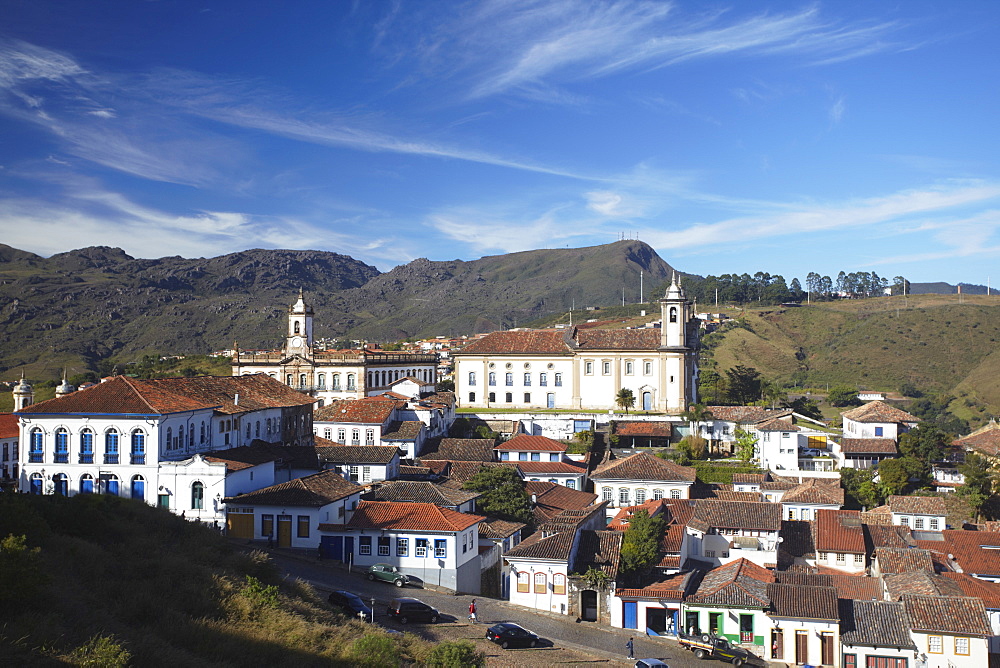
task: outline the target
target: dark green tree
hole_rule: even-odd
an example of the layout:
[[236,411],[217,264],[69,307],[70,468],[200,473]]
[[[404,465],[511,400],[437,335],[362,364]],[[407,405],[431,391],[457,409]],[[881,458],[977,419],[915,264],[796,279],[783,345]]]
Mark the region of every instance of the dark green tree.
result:
[[620,570],[625,574],[641,573],[650,567],[659,558],[659,548],[664,532],[664,522],[661,516],[650,517],[646,510],[642,509],[634,513],[630,519],[628,527],[624,533],[620,555]]
[[966,500],[976,513],[978,522],[981,516],[984,507],[993,494],[993,483],[989,460],[975,453],[967,453],[963,464],[959,467],[959,471],[965,478],[964,484],[958,488],[957,493]]
[[790,402],[783,402],[783,406],[791,409],[797,413],[818,420],[822,420],[823,416],[815,400],[801,396]]
[[930,466],[924,462],[911,457],[903,457],[884,460],[879,463],[878,470],[880,481],[878,486],[880,494],[884,499],[891,495],[901,494],[908,486],[919,487],[926,485],[929,479],[930,471]]
[[761,374],[755,368],[739,365],[725,371],[728,379],[727,388],[728,401],[738,405],[747,405],[759,399],[761,395]]
[[28,548],[25,536],[11,534],[0,541],[0,610],[13,609],[36,600],[48,579],[42,570],[39,557],[40,547]]
[[532,519],[531,499],[525,488],[525,482],[513,467],[483,467],[464,484],[463,488],[483,494],[477,502],[477,510],[483,514],[510,521],[531,523]]
[[841,385],[830,389],[827,399],[831,405],[837,407],[856,406],[862,404],[858,397],[858,393],[856,389],[849,386]]
[[945,448],[952,438],[934,424],[920,424],[915,428],[901,435],[899,439],[899,452],[906,457],[911,457],[927,463],[939,460],[943,456]]
[[878,491],[873,479],[875,470],[869,469],[841,468],[841,484],[845,491],[845,507],[854,510],[870,509],[878,505]]
[[615,402],[618,407],[624,409],[627,415],[630,408],[634,407],[635,403],[635,398],[631,389],[627,388],[620,388],[615,397]]
[[754,459],[756,455],[756,447],[759,439],[750,433],[738,427],[735,432],[735,437],[734,448],[736,456],[746,465],[751,463]]

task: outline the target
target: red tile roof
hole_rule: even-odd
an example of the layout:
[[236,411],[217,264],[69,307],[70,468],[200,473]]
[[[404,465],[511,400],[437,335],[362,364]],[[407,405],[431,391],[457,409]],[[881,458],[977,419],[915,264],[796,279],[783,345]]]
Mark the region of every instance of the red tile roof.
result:
[[384,501],[430,503],[444,507],[458,506],[483,496],[479,493],[445,487],[426,481],[411,481],[393,480],[379,483],[373,486],[370,492],[365,493],[362,498],[371,501]]
[[888,500],[887,503],[892,513],[911,514],[919,514],[943,516],[947,516],[947,510],[944,499],[940,497],[916,496],[905,496],[891,495]]
[[579,329],[576,333],[579,350],[633,350],[652,351],[657,350],[660,346],[661,333],[659,329]]
[[525,475],[533,475],[557,474],[566,475],[582,475],[586,473],[586,467],[581,464],[569,462],[547,462],[517,461],[516,463]]
[[805,585],[772,583],[767,585],[766,591],[771,603],[772,616],[824,620],[838,620],[838,599],[836,591],[832,586],[811,586]]
[[815,533],[815,546],[817,551],[845,553],[865,553],[866,549],[859,511],[819,509],[816,514]]
[[619,460],[611,460],[597,467],[591,476],[591,480],[626,480],[676,482],[693,482],[696,478],[696,470],[692,467],[685,467],[645,452],[640,452]]
[[862,406],[843,412],[841,418],[863,423],[918,423],[921,419],[881,401],[872,401]]
[[580,532],[579,543],[575,556],[575,563],[594,567],[605,572],[614,581],[618,579],[622,541],[624,536],[621,532],[604,530],[584,530]]
[[983,580],[964,573],[945,572],[940,575],[953,581],[961,588],[963,596],[978,598],[983,601],[985,607],[994,610],[1000,610],[1000,583]]
[[827,484],[823,484],[814,479],[805,482],[785,492],[781,499],[781,503],[836,505],[841,506],[844,502],[844,491],[841,487]]
[[903,604],[876,600],[842,600],[839,605],[841,636],[841,645],[854,645],[908,649],[915,649],[907,623]]
[[774,573],[743,558],[734,561],[714,569],[705,574],[695,594],[687,598],[689,603],[708,605],[718,605],[767,609],[770,601],[767,595],[767,586],[775,581]]
[[757,431],[766,432],[791,432],[800,431],[801,428],[788,422],[783,419],[778,419],[777,418],[758,423],[754,427]]
[[528,525],[518,522],[514,522],[493,518],[489,518],[480,524],[479,533],[479,537],[494,540],[503,540],[513,535],[518,531],[524,529]]
[[361,399],[346,401],[338,401],[324,407],[317,409],[314,415],[314,423],[348,423],[382,425],[388,421],[396,410],[404,406],[403,402],[388,399],[381,397],[366,397]]
[[838,598],[843,599],[868,600],[883,600],[883,588],[882,581],[878,578],[859,575],[836,574],[830,576],[832,585],[836,588]]
[[441,438],[428,441],[423,452],[420,456],[420,460],[443,460],[477,462],[495,462],[495,455],[494,451],[495,439],[489,439]]
[[963,596],[963,592],[960,586],[951,580],[924,570],[903,573],[883,575],[883,580],[890,600],[899,600],[904,594],[913,594],[933,596]]
[[528,331],[511,331],[493,332],[479,339],[468,344],[459,350],[453,351],[452,356],[460,355],[501,354],[561,354],[570,355],[572,352],[564,337],[569,334],[568,330],[532,330]]
[[19,436],[19,419],[16,414],[10,413],[0,413],[0,439],[15,438]]
[[748,503],[707,499],[699,499],[696,504],[689,526],[701,531],[706,531],[710,528],[724,528],[777,531],[781,530],[781,504],[765,502]]
[[286,446],[255,440],[249,445],[214,451],[204,454],[204,459],[208,461],[225,463],[228,471],[238,471],[269,462],[277,462],[291,465],[297,468],[310,468],[314,470],[318,469],[317,448],[310,446]]
[[533,511],[537,525],[553,517],[563,510],[578,510],[590,507],[598,498],[597,494],[577,490],[573,490],[558,484],[540,481],[526,481],[526,492],[535,497],[535,507]]
[[943,530],[944,543],[923,541],[916,541],[921,547],[930,549],[933,544],[940,550],[943,544],[964,573],[975,575],[1000,577],[1000,532],[987,532],[956,530]]
[[362,446],[335,445],[326,447],[316,447],[316,453],[322,463],[339,465],[346,464],[370,464],[383,465],[388,464],[399,457],[399,450],[394,446]]
[[995,457],[1000,456],[1000,425],[992,418],[989,423],[968,435],[953,441],[954,445],[979,452],[988,456]]
[[893,439],[885,438],[843,438],[840,443],[841,451],[846,454],[882,454],[893,455],[898,454],[898,448],[896,443]]
[[212,408],[222,413],[235,414],[268,408],[311,405],[315,400],[263,374],[244,376],[173,378],[142,380],[117,375],[106,381],[61,397],[31,405],[21,410],[19,414],[40,414],[63,413],[161,415],[186,411]]
[[791,409],[770,409],[754,406],[707,406],[714,419],[742,424],[755,424],[764,420],[791,416],[793,412]]
[[874,550],[879,570],[883,574],[898,574],[921,570],[934,572],[934,565],[929,551],[921,549],[879,547]]
[[495,449],[499,451],[521,451],[544,452],[565,452],[567,446],[555,440],[542,436],[520,434],[507,441],[496,446]]
[[985,637],[992,636],[992,631],[982,601],[976,598],[945,596],[932,596],[904,595],[902,600],[910,626],[915,632],[934,632]]
[[669,576],[651,583],[640,589],[619,588],[614,594],[620,598],[650,598],[679,601],[683,600],[688,586],[691,581],[691,572],[686,572]]
[[381,529],[403,531],[419,531],[452,532],[464,530],[487,519],[483,516],[461,513],[429,503],[408,503],[377,501],[360,501],[351,520],[345,525],[350,529]]
[[320,507],[362,491],[362,487],[345,479],[334,471],[324,471],[319,473],[275,485],[224,500],[227,505],[238,505]]
[[672,438],[673,426],[671,422],[661,421],[622,421],[616,423],[614,429],[615,434],[621,436],[637,436],[653,438]]

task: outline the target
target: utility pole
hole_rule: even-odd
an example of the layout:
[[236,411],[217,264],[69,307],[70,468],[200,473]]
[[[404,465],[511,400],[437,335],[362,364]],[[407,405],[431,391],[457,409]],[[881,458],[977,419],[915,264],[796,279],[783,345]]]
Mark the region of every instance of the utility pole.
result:
[[640,285],[639,304],[644,303],[643,298],[643,272],[644,271],[640,270]]

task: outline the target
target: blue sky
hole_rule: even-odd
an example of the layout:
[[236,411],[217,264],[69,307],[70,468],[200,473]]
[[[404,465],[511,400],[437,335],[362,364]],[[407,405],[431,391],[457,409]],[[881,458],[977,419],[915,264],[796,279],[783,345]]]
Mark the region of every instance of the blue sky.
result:
[[603,244],[625,235],[646,241],[677,269],[700,274],[761,271],[804,279],[807,272],[869,271],[916,280],[985,283],[1000,252],[1000,85],[1000,2],[646,2],[632,1],[312,2],[76,1],[0,0],[0,242],[45,255],[90,245],[115,245],[138,257],[211,256],[248,248],[320,249],[345,253],[385,270],[415,258],[466,259],[521,250]]

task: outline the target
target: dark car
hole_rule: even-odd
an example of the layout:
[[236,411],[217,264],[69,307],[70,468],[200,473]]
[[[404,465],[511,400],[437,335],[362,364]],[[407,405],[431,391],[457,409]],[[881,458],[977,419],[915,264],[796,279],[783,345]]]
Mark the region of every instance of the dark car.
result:
[[499,623],[487,629],[485,637],[505,649],[512,647],[534,647],[538,645],[539,637],[533,633],[514,623]]
[[653,658],[635,660],[634,668],[669,668],[668,664],[659,659]]
[[383,563],[376,563],[369,567],[367,574],[367,578],[371,581],[381,580],[379,581],[391,582],[398,587],[402,587],[409,582],[408,576],[399,572],[395,566]]
[[330,604],[343,610],[349,614],[355,616],[360,616],[367,620],[372,620],[372,610],[364,601],[361,597],[352,592],[342,590],[332,591],[328,598]]
[[439,611],[417,599],[406,597],[402,597],[393,599],[388,608],[387,613],[390,618],[398,620],[402,624],[406,624],[411,621],[423,621],[432,623],[436,623],[440,617]]

